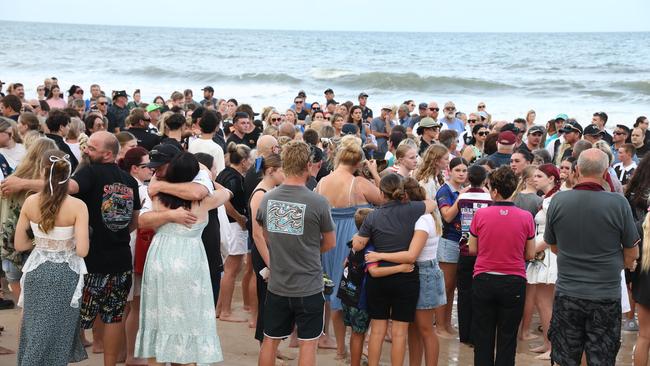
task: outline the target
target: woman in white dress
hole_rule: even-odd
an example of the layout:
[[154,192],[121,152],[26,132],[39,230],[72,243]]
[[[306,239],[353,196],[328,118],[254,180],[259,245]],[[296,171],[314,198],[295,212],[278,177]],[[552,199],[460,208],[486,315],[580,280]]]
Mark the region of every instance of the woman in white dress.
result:
[[527,267],[527,283],[536,287],[534,291],[535,300],[540,316],[544,339],[544,343],[540,347],[531,348],[531,352],[542,353],[535,358],[542,360],[550,360],[551,345],[548,339],[547,333],[551,318],[555,286],[557,278],[557,258],[543,239],[546,221],[546,213],[553,195],[560,190],[561,182],[559,168],[552,164],[542,164],[535,172],[533,176],[533,183],[536,189],[545,193],[541,208],[535,216],[535,221],[537,226],[536,235],[536,253],[535,260]]

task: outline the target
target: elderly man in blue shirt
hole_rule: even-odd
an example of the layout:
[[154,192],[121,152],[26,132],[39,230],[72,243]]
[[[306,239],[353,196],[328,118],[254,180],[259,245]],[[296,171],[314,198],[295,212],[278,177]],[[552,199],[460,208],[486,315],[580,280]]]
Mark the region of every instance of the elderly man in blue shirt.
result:
[[465,126],[464,122],[456,117],[456,109],[455,104],[451,101],[447,101],[449,102],[445,103],[443,111],[444,115],[438,122],[442,124],[443,129],[453,129],[457,131],[459,135],[465,130]]

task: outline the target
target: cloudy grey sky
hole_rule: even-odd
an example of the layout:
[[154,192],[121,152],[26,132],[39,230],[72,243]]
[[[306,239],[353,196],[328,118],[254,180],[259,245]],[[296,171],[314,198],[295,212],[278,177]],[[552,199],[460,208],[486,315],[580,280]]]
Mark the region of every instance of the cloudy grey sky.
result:
[[615,1],[595,0],[419,0],[352,0],[303,1],[275,0],[251,0],[229,1],[189,0],[178,1],[156,0],[113,0],[96,2],[37,0],[22,1],[0,0],[1,20],[120,25],[215,28],[318,30],[356,31],[487,32],[543,32],[650,31],[650,0],[619,0]]

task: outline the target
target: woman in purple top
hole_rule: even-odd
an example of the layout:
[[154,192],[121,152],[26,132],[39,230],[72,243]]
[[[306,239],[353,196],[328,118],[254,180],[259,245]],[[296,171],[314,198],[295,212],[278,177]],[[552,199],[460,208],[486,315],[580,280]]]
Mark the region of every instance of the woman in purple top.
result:
[[478,366],[489,365],[514,366],[517,341],[517,330],[523,314],[526,280],[525,261],[535,256],[535,225],[531,213],[515,207],[511,197],[517,186],[517,178],[512,170],[505,165],[489,174],[488,181],[489,192],[494,202],[493,206],[479,209],[475,214],[470,227],[469,254],[477,254],[472,291],[472,302],[481,306],[473,306],[472,327],[474,346],[474,364]]

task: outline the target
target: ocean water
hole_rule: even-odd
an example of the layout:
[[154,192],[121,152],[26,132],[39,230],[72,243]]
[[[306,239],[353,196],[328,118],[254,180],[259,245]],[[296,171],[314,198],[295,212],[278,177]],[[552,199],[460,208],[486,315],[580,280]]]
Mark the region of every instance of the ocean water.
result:
[[106,91],[125,89],[130,95],[135,88],[141,89],[144,101],[150,102],[157,94],[167,98],[173,90],[193,89],[196,101],[202,98],[201,87],[212,85],[218,98],[234,98],[250,104],[256,109],[269,105],[287,109],[300,88],[306,91],[308,101],[324,101],[323,92],[327,87],[335,90],[337,101],[356,100],[358,92],[368,92],[370,108],[378,109],[382,104],[398,104],[410,98],[418,102],[436,101],[441,105],[448,100],[454,101],[460,111],[474,111],[479,101],[484,101],[494,118],[510,120],[524,115],[530,109],[537,110],[538,122],[542,123],[560,113],[566,113],[587,125],[593,112],[606,111],[610,116],[609,127],[617,123],[631,124],[638,115],[650,113],[650,33],[382,33],[236,30],[138,27],[26,23],[0,21],[6,42],[0,49],[0,80],[7,82],[23,82],[28,97],[35,95],[36,86],[46,77],[56,76],[63,90],[74,84],[81,85],[89,95],[89,84],[98,83]]

